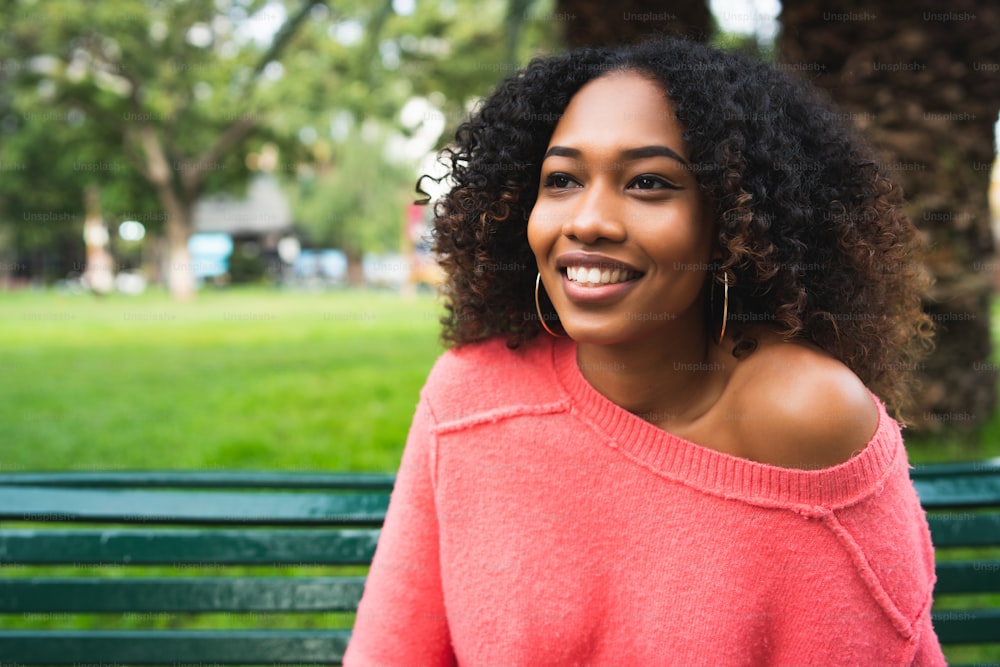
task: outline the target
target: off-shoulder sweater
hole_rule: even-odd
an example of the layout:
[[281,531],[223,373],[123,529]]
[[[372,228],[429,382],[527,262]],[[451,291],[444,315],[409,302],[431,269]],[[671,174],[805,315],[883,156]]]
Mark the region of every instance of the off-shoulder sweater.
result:
[[420,397],[344,663],[346,667],[385,665],[429,666],[816,665],[941,665],[945,663],[930,618],[935,558],[925,517],[911,483],[900,428],[877,398],[880,425],[863,451],[842,464],[819,471],[781,468],[728,455],[674,436],[611,402],[589,384],[577,367],[575,342],[544,338],[512,351],[497,339],[446,352],[435,365]]

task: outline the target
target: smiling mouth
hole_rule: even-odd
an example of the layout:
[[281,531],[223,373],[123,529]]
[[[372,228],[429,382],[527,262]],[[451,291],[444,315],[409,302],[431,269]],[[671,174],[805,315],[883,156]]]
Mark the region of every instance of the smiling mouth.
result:
[[638,278],[643,274],[639,272],[619,267],[613,267],[605,268],[581,265],[577,266],[572,265],[563,269],[563,273],[572,282],[585,286],[594,286],[607,285],[627,282]]

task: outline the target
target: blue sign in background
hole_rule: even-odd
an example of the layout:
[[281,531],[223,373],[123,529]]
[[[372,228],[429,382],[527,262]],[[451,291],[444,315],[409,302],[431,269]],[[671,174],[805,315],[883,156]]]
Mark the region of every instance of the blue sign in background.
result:
[[230,235],[222,233],[198,233],[191,236],[188,242],[188,248],[191,255],[193,273],[198,279],[213,277],[224,274],[228,271],[228,260],[232,253],[234,245]]

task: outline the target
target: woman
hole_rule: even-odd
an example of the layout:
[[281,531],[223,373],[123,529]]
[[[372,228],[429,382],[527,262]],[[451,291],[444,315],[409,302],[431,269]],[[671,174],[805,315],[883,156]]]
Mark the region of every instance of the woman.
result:
[[421,395],[345,665],[936,665],[945,662],[929,619],[935,564],[926,522],[908,476],[900,430],[882,400],[897,410],[906,394],[905,373],[929,345],[929,320],[919,311],[922,275],[912,257],[916,235],[894,190],[853,134],[811,89],[764,65],[693,43],[670,40],[614,50],[585,50],[535,62],[500,86],[459,132],[447,156],[454,185],[436,211],[435,246],[447,274],[444,340],[453,347],[437,362]]

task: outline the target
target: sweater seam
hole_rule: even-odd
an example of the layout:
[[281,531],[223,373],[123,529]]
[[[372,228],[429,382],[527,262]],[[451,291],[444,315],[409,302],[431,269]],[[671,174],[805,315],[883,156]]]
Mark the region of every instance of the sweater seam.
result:
[[920,645],[924,638],[925,627],[921,622],[925,615],[930,614],[930,609],[933,603],[933,590],[936,583],[936,576],[932,576],[930,590],[926,596],[912,624],[913,628],[913,632],[907,643],[907,654],[903,660],[903,664],[912,664],[916,654],[920,649]]
[[428,463],[431,485],[435,498],[437,504],[438,477],[438,439],[436,435],[438,424],[438,419],[428,397],[424,396],[421,399],[427,410],[431,420],[432,425],[428,433],[430,440],[428,447],[428,455],[429,459]]
[[506,406],[499,408],[494,408],[474,413],[464,417],[434,424],[433,432],[439,435],[453,433],[484,424],[495,424],[499,422],[524,416],[540,416],[570,412],[570,401],[566,398],[556,401],[538,404]]
[[898,634],[909,643],[917,633],[916,626],[931,597],[931,593],[925,594],[925,599],[914,619],[909,619],[900,609],[872,566],[864,550],[851,533],[840,521],[835,512],[829,511],[821,518],[853,563],[855,570],[859,575],[869,594],[886,616]]

